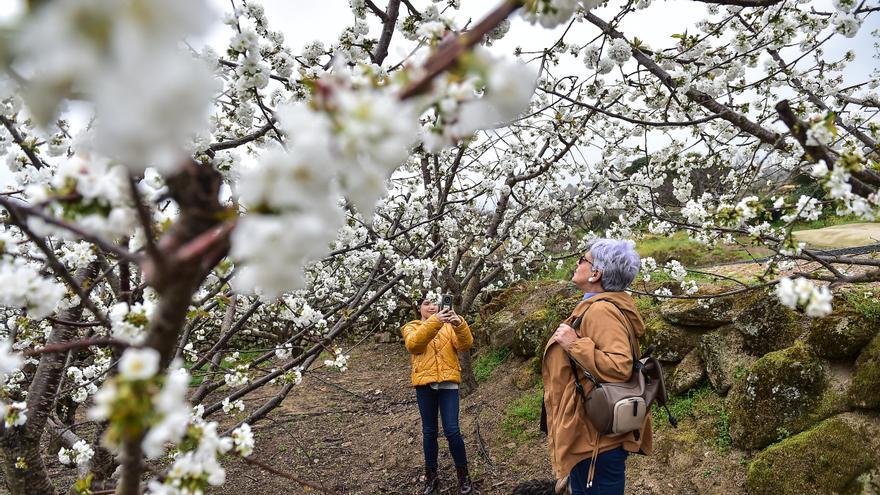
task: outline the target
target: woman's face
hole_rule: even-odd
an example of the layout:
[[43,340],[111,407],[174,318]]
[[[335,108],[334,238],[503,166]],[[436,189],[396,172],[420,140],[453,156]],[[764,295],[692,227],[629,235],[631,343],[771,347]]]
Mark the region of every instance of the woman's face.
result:
[[572,281],[579,288],[586,291],[597,292],[601,291],[601,284],[599,281],[600,275],[593,267],[593,258],[592,253],[588,252],[580,258],[572,277]]
[[429,318],[432,315],[438,312],[438,307],[437,302],[429,299],[426,299],[421,302],[419,309],[421,318],[424,320]]

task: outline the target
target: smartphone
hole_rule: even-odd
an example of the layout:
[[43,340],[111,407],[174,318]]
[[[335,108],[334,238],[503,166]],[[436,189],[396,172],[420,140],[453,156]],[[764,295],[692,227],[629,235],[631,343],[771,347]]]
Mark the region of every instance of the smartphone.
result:
[[451,309],[453,302],[453,298],[452,294],[443,294],[441,297],[440,311],[447,309]]

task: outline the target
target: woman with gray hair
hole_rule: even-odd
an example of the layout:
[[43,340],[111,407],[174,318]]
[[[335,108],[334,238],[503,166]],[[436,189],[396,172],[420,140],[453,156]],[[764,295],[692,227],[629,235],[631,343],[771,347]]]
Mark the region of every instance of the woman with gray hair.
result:
[[[645,331],[644,323],[631,296],[625,291],[634,280],[640,267],[640,259],[633,242],[628,240],[598,239],[589,244],[585,253],[578,261],[572,280],[585,294],[570,316],[560,324],[545,346],[542,367],[546,424],[551,461],[557,480],[557,493],[563,493],[567,487],[572,495],[596,494],[615,495],[624,493],[625,461],[630,452],[649,454],[652,448],[652,435],[650,414],[639,430],[619,435],[602,436],[588,420],[576,390],[574,361],[602,382],[624,382],[629,380],[635,358],[633,344],[638,348],[638,339]],[[585,398],[592,390],[593,384],[587,380],[580,380]],[[580,315],[580,323],[575,329],[571,326]]]

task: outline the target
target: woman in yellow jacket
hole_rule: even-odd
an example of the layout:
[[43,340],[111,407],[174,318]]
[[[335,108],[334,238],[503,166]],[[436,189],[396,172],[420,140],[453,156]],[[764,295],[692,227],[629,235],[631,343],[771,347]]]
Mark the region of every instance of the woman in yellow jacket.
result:
[[412,384],[415,388],[422,424],[426,479],[423,494],[427,495],[439,492],[439,481],[437,473],[438,445],[438,411],[442,417],[443,429],[457,471],[460,495],[472,494],[472,485],[469,477],[465,447],[459,428],[459,401],[460,367],[457,353],[469,350],[474,340],[466,321],[449,308],[439,312],[437,302],[427,298],[421,298],[418,309],[420,319],[409,322],[401,329],[406,348],[411,354]]

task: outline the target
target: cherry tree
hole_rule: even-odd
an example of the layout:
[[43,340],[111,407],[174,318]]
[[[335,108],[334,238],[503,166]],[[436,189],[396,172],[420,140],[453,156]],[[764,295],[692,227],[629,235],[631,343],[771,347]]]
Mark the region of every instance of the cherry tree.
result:
[[[40,442],[47,431],[54,437],[50,454],[78,471],[74,492],[189,493],[224,483],[223,453],[256,465],[251,425],[264,418],[318,365],[345,370],[348,357],[337,339],[359,325],[380,323],[394,328],[422,291],[453,291],[460,313],[471,311],[481,295],[559,260],[545,246],[563,238],[563,256],[575,253],[582,243],[565,220],[598,213],[618,215],[607,235],[625,236],[682,230],[708,245],[741,233],[778,253],[766,271],[782,302],[821,316],[829,309],[830,293],[805,279],[864,282],[877,278],[872,260],[825,257],[793,242],[790,223],[835,211],[873,218],[877,203],[876,82],[843,83],[849,56],[828,59],[823,48],[837,37],[852,37],[878,6],[840,1],[829,12],[792,0],[708,1],[707,16],[665,48],[652,48],[620,29],[628,15],[652,7],[649,1],[606,4],[572,0],[503,1],[476,24],[459,20],[459,2],[351,0],[352,19],[334,42],[291,48],[257,2],[235,1],[220,19],[203,2],[90,0],[35,2],[0,35],[0,146],[12,183],[0,196],[4,213],[0,239],[1,304],[5,323],[0,330],[0,447],[5,480],[12,493],[54,493]],[[535,53],[517,50],[520,60],[494,49],[510,28],[511,14],[560,33],[559,40]],[[811,176],[815,194],[791,200],[772,188],[798,174]],[[793,260],[816,260],[827,269],[791,280],[772,275]],[[222,53],[193,41],[220,22],[230,36]],[[863,275],[847,275],[831,264],[842,261],[874,268]],[[248,409],[242,399],[271,386],[272,395]],[[166,469],[147,475],[145,462],[168,454]],[[83,412],[97,429],[86,439],[77,427]],[[694,177],[714,172],[714,187],[694,186]],[[234,425],[221,432],[219,418],[234,415]],[[780,215],[787,225],[775,228],[767,220]],[[587,164],[589,150],[598,150],[602,159]],[[658,194],[670,182],[674,201]],[[241,348],[245,336],[260,344]],[[190,390],[191,375],[204,379]]]

